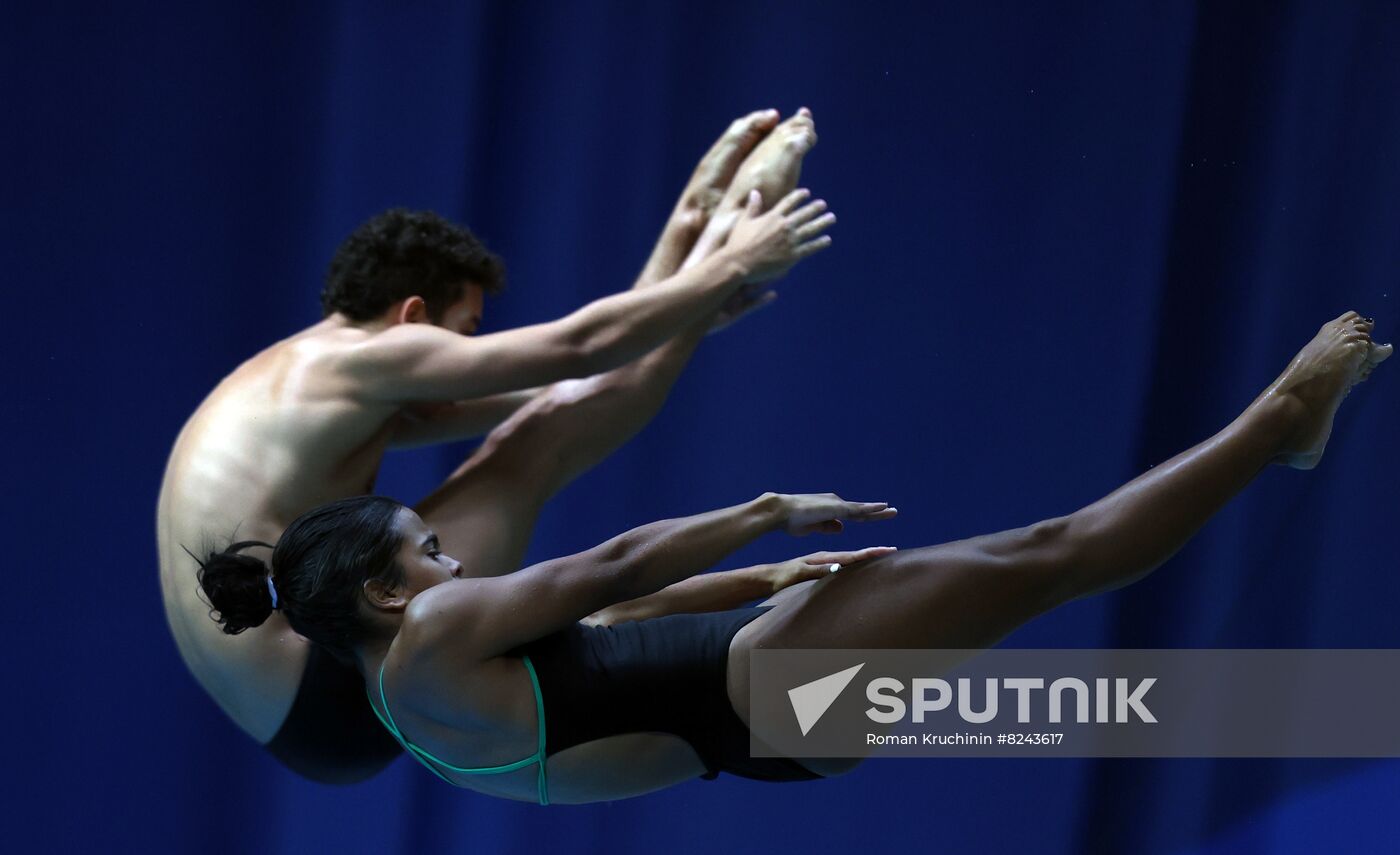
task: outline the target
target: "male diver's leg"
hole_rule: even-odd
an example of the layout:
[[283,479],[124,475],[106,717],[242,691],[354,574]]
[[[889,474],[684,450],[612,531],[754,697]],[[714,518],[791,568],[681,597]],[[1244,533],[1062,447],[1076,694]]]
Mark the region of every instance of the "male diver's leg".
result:
[[776,110],[764,110],[751,113],[734,121],[701,159],[683,191],[636,284],[638,288],[664,280],[678,271],[728,190],[735,175],[756,144],[773,129],[779,117]]
[[708,319],[639,360],[599,376],[553,384],[490,433],[482,445],[447,481],[417,506],[418,513],[438,535],[445,551],[462,561],[468,575],[499,575],[519,569],[539,512],[550,497],[630,439],[656,415],[709,325]]
[[802,108],[771,131],[744,161],[683,265],[689,267],[706,257],[723,244],[738,217],[744,211],[751,191],[758,190],[761,194],[765,211],[796,188],[804,158],[817,142],[813,117],[808,108]]
[[[707,319],[634,363],[595,377],[553,384],[492,431],[479,449],[448,480],[416,508],[438,535],[445,551],[462,561],[470,575],[498,575],[519,569],[537,517],[545,502],[573,479],[602,460],[638,432],[656,414],[711,323]],[[758,111],[733,122],[697,165],[636,285],[640,288],[675,274],[746,156],[778,120],[774,111]]]

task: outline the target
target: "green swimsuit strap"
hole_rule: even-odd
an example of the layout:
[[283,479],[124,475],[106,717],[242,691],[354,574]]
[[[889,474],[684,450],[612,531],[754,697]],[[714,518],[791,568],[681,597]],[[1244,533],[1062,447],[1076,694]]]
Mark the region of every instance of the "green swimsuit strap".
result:
[[548,784],[545,752],[546,742],[546,726],[542,695],[537,675],[531,659],[527,655],[522,658],[531,680],[536,703],[538,730],[537,751],[530,756],[512,763],[487,767],[460,767],[447,763],[410,742],[397,727],[387,703],[383,684],[384,668],[382,663],[378,679],[383,715],[371,704],[371,708],[379,720],[400,743],[422,764],[440,778],[450,784],[454,783],[439,770],[437,766],[462,774],[498,774],[514,771],[538,762],[537,788],[539,805],[549,805]]

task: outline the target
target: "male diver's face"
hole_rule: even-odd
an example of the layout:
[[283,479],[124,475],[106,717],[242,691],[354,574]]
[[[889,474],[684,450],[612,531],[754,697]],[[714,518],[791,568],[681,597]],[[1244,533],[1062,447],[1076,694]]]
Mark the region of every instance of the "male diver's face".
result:
[[405,596],[411,598],[427,589],[462,576],[462,563],[441,552],[437,537],[416,513],[406,507],[399,511],[398,527],[402,540],[398,557],[405,579]]
[[462,297],[452,304],[444,311],[442,319],[437,325],[462,335],[471,335],[476,332],[481,322],[484,305],[484,293],[482,288],[470,283],[464,285]]

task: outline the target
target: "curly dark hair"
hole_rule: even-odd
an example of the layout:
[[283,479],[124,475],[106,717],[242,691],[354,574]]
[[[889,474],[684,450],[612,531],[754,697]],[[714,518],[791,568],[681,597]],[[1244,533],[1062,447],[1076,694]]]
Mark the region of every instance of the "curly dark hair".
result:
[[504,283],[504,265],[466,228],[455,225],[432,211],[411,211],[395,207],[377,215],[360,225],[338,248],[329,265],[321,297],[324,315],[340,312],[356,323],[376,319],[395,302],[414,295],[423,297],[430,320],[440,321],[446,308],[462,296],[465,283],[475,284],[488,293],[499,293]]

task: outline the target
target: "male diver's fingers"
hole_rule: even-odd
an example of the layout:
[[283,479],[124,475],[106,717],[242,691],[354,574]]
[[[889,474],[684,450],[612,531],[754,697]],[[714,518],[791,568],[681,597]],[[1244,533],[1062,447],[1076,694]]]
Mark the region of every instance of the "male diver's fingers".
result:
[[821,199],[810,202],[788,215],[789,221],[798,224],[804,223],[816,217],[827,210],[827,203]]
[[786,216],[810,196],[810,191],[806,188],[798,188],[789,193],[774,206],[774,210],[780,214]]
[[758,189],[754,189],[750,191],[747,201],[745,212],[748,217],[753,218],[758,217],[762,212],[762,195]]
[[793,254],[795,260],[801,260],[825,249],[831,245],[832,239],[830,235],[823,235],[796,247]]
[[852,518],[861,521],[872,521],[890,519],[898,515],[898,508],[888,508],[881,511]]
[[727,328],[748,315],[761,309],[775,301],[778,295],[776,291],[770,290],[761,295],[744,301],[736,307],[726,310],[726,316],[719,319],[710,329],[707,333],[712,334]]
[[750,314],[771,304],[777,299],[778,295],[775,290],[769,290],[758,296],[748,301],[740,308],[735,312],[729,322],[730,324]]
[[805,224],[794,230],[794,236],[799,243],[804,243],[816,237],[836,222],[836,216],[832,213],[828,213],[821,217]]

